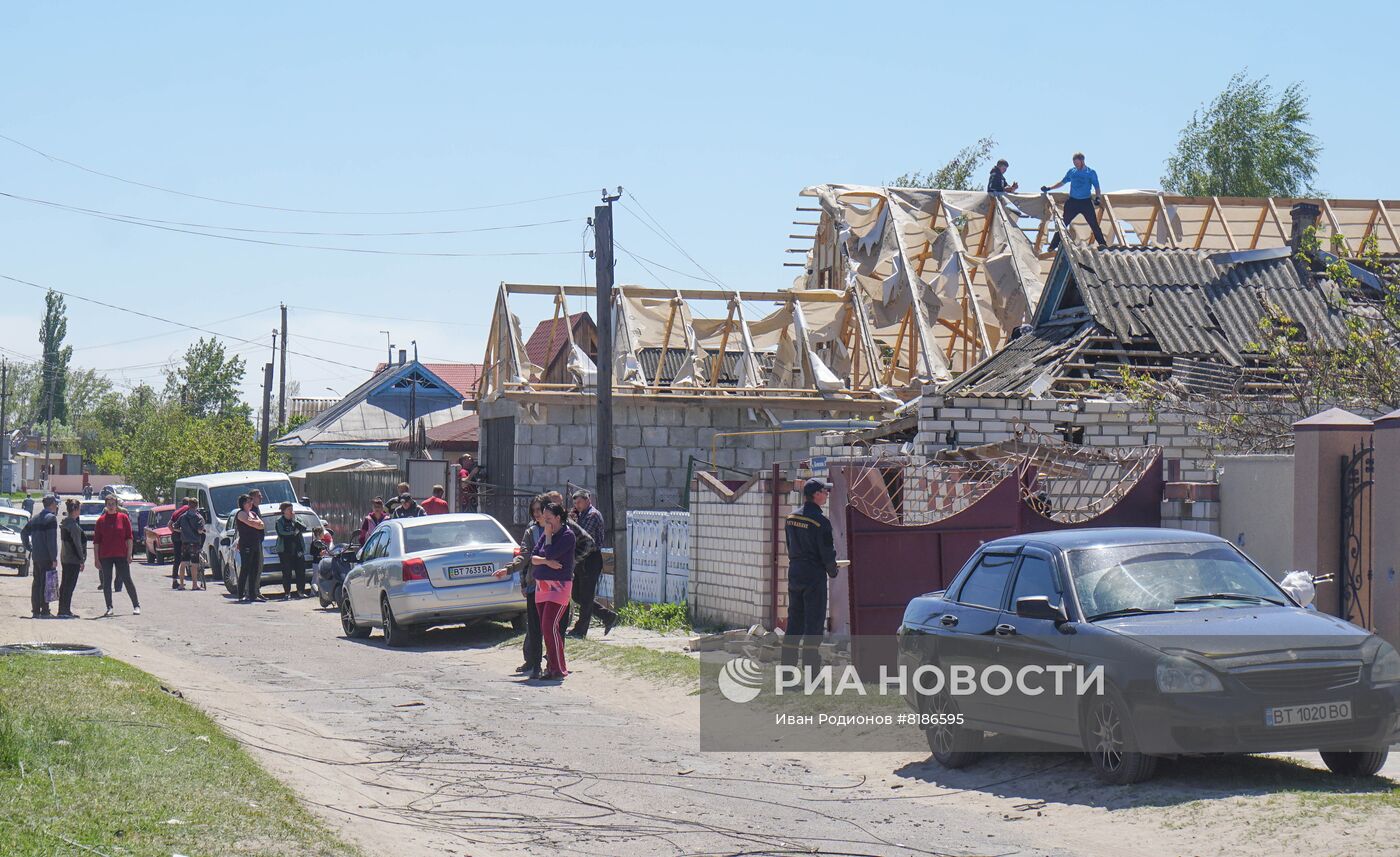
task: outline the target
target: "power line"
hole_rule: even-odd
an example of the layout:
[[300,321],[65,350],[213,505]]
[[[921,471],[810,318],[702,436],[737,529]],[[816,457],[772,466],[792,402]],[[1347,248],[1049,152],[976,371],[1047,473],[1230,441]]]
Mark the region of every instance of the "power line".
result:
[[[74,351],[86,351],[129,344],[170,335],[179,331],[163,331],[161,332],[144,336],[98,344],[73,346]],[[209,322],[208,325],[219,324],[239,320],[272,310],[278,307],[270,306],[246,313]]]
[[387,216],[453,213],[492,209],[592,194],[597,191],[591,190],[571,192],[506,202],[463,207],[425,210],[385,211],[358,211],[298,208],[236,201],[192,193],[123,177],[92,168],[79,163],[56,156],[9,136],[0,134],[0,140],[4,140],[53,162],[62,164],[100,177],[173,195],[233,206],[294,213],[359,216]]
[[505,257],[574,255],[577,251],[515,251],[481,252],[413,251],[351,247],[276,241],[202,231],[121,216],[18,196],[0,191],[0,196],[26,202],[32,202],[83,215],[152,229],[245,243],[306,249],[378,255],[422,257]]
[[160,219],[90,208],[0,191],[0,195],[16,200],[60,209],[72,212],[125,221],[223,231],[277,235],[335,237],[402,237],[452,235],[522,229],[572,222],[572,218],[517,224],[435,230],[368,232],[283,230],[232,226]]
[[[136,316],[211,335],[217,338],[250,344],[266,344],[258,340],[224,334],[204,327],[188,324],[126,307],[43,285],[1,273],[0,278],[9,281],[43,291],[52,291],[70,298]],[[371,371],[365,368],[337,361],[311,354],[293,351],[289,349],[288,353],[334,365],[366,372]]]

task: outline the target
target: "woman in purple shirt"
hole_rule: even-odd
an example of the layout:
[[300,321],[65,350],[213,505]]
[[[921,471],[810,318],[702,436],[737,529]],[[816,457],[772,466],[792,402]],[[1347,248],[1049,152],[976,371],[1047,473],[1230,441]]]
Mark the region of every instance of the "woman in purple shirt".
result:
[[536,588],[535,601],[547,651],[547,670],[540,678],[547,680],[560,680],[568,675],[565,659],[563,635],[560,628],[560,620],[570,601],[576,539],[566,522],[566,513],[561,504],[551,501],[544,506],[542,517],[543,528],[530,560]]

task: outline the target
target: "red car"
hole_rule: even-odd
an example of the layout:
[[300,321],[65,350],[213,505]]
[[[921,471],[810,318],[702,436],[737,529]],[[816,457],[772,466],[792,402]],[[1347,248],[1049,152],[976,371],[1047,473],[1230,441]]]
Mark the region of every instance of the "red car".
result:
[[173,558],[173,549],[170,519],[177,506],[172,505],[160,505],[149,510],[144,533],[144,541],[147,564],[162,564]]

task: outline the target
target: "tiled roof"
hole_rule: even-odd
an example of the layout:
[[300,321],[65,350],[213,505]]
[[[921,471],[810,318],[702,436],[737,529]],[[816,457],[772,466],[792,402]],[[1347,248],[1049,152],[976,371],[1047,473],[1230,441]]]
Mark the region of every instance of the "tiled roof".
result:
[[[526,354],[530,362],[542,369],[547,369],[549,365],[566,345],[568,339],[562,318],[553,318],[541,321],[524,345]],[[576,337],[580,321],[586,318],[591,319],[586,311],[568,315],[568,330],[574,331]]]

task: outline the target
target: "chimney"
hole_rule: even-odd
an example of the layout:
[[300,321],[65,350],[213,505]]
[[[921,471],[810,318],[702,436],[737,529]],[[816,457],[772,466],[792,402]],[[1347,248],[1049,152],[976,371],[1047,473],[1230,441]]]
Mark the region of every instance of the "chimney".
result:
[[1310,203],[1297,203],[1291,208],[1292,228],[1289,240],[1289,245],[1293,253],[1299,253],[1303,236],[1306,230],[1317,225],[1321,210],[1317,205]]
[[407,356],[407,349],[399,349],[399,356],[398,361],[399,365],[405,365]]

